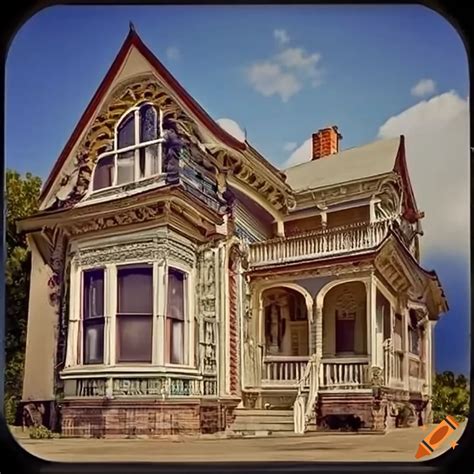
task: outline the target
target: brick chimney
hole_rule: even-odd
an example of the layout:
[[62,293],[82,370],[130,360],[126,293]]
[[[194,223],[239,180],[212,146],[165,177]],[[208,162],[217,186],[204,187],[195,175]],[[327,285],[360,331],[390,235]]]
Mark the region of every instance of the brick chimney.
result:
[[314,160],[340,152],[339,151],[339,140],[342,139],[342,135],[339,132],[337,126],[332,126],[321,129],[316,133],[312,134],[312,160]]

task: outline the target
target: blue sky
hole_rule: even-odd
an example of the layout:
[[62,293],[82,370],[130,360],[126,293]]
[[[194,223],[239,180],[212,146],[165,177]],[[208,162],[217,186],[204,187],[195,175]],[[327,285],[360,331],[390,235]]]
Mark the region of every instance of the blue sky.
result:
[[[230,118],[247,130],[247,138],[261,153],[277,165],[302,161],[311,132],[329,124],[337,124],[343,136],[342,147],[348,148],[401,132],[414,137],[407,143],[409,165],[413,170],[415,191],[427,214],[425,267],[436,267],[450,299],[451,312],[438,324],[436,349],[438,369],[468,370],[468,218],[467,152],[460,130],[467,126],[468,66],[464,47],[454,28],[438,14],[420,6],[247,6],[202,7],[198,6],[87,6],[67,7],[50,7],[31,18],[13,39],[7,60],[6,95],[6,165],[22,172],[29,171],[45,178],[128,33],[128,21],[133,21],[141,38],[181,83],[215,119]],[[443,143],[454,143],[450,150],[457,150],[448,165],[436,146],[429,155],[426,151],[446,130],[450,131]],[[439,175],[446,176],[454,191],[451,204],[440,201],[437,182]],[[463,201],[455,217],[449,210],[452,203]],[[431,186],[426,185],[426,160],[432,172]],[[449,224],[440,218],[442,206],[446,206]],[[461,334],[461,342],[451,345],[452,334]],[[410,163],[410,142],[415,156]]]

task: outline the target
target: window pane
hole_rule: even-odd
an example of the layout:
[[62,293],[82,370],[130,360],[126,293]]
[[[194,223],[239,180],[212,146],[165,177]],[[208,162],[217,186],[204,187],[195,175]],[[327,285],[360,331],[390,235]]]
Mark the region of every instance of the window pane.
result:
[[84,321],[84,364],[96,364],[103,363],[104,341],[104,318],[98,318],[98,320],[88,320]]
[[157,111],[152,105],[148,104],[140,107],[140,142],[144,142],[157,139],[158,137]]
[[118,269],[118,313],[123,314],[153,314],[153,273],[151,265],[137,267],[122,267]]
[[93,189],[97,190],[111,186],[113,182],[114,164],[114,156],[108,156],[99,160],[97,164],[95,169],[94,176]]
[[117,173],[117,184],[122,184],[132,182],[134,181],[135,171],[135,151],[130,151],[118,155],[117,164],[118,168]]
[[104,271],[101,269],[96,269],[83,272],[84,284],[83,309],[83,319],[93,318],[104,315]]
[[185,364],[184,355],[184,321],[175,320],[168,318],[166,332],[167,330],[167,362],[174,364]]
[[178,270],[170,268],[168,272],[168,286],[167,309],[167,313],[168,317],[179,320],[184,320],[184,280],[185,274]]
[[[155,144],[139,149],[140,157],[140,171],[141,177],[150,176],[160,173],[158,160],[160,143]],[[147,173],[147,166],[149,171]]]
[[119,149],[127,147],[135,144],[135,121],[134,119],[135,115],[132,110],[122,121],[119,126],[117,130],[118,135],[117,140],[117,148]]
[[151,362],[152,342],[152,316],[120,315],[117,318],[117,339],[118,343],[117,352],[119,362]]

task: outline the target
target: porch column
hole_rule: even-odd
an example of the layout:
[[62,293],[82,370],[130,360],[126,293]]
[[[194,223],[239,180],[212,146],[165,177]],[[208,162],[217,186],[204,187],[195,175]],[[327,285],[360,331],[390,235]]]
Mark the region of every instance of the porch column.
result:
[[434,358],[433,349],[433,333],[435,325],[435,321],[428,320],[426,323],[425,338],[426,336],[426,349],[425,364],[426,364],[425,368],[426,372],[425,376],[426,380],[426,383],[428,387],[427,392],[430,397],[432,394],[432,387],[434,371],[434,366],[433,362]]
[[262,292],[260,291],[258,294],[256,303],[257,317],[257,341],[256,374],[256,386],[261,386],[262,384],[263,373],[264,367],[263,360],[265,352],[265,334],[264,329],[265,325],[264,318],[264,308]]
[[376,345],[377,341],[376,334],[376,284],[374,275],[371,275],[366,284],[366,296],[367,318],[367,353],[369,357],[369,366],[373,366],[377,364],[377,349]]
[[316,355],[321,359],[323,355],[323,307],[316,304],[315,313],[315,317],[314,328],[315,326],[314,335],[314,341],[313,345],[314,349]]
[[403,386],[405,390],[409,390],[409,360],[408,355],[409,351],[408,338],[408,333],[409,311],[405,305],[402,312],[403,316],[403,342],[402,340],[403,359],[402,370]]

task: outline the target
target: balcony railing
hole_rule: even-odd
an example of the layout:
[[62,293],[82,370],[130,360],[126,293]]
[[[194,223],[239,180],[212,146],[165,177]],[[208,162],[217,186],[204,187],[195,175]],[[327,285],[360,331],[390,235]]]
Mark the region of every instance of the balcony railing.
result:
[[383,240],[387,234],[392,220],[385,220],[372,223],[363,223],[302,234],[285,238],[278,238],[251,244],[249,256],[250,264],[255,267],[259,266],[286,263],[303,260],[332,256],[352,252],[367,250],[377,247]]

